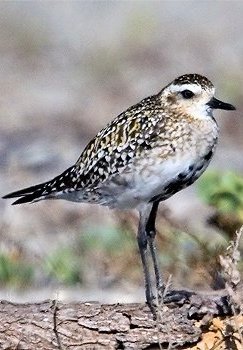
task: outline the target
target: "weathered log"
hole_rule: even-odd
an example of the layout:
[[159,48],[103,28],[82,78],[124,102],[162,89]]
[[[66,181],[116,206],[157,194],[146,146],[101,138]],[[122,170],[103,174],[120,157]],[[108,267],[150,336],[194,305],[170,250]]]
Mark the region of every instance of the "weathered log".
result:
[[[122,304],[104,305],[93,302],[67,304],[54,300],[32,303],[18,304],[5,301],[0,301],[0,348],[7,350],[33,350],[70,349],[74,350],[81,349],[169,349],[175,348],[188,349],[199,341],[206,323],[215,316],[232,316],[232,309],[227,292],[215,294],[210,293],[200,294],[182,291],[178,295],[178,303],[160,304],[157,308],[157,321],[154,320],[150,310],[145,304]],[[239,294],[243,295],[243,288]]]

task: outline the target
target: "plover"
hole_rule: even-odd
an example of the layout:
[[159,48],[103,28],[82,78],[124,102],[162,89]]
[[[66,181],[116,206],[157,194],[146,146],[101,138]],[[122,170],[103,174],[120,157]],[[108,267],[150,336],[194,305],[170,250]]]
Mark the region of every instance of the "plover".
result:
[[8,194],[2,198],[8,198],[21,197],[12,204],[31,203],[46,199],[63,199],[76,202],[100,204],[112,208],[130,209],[135,208],[139,213],[139,221],[137,239],[144,272],[146,300],[149,306],[153,309],[153,285],[150,272],[149,253],[153,263],[157,293],[162,293],[164,287],[158,264],[154,239],[156,234],[155,225],[156,216],[159,203],[167,199],[177,192],[190,185],[205,171],[214,153],[218,138],[218,127],[213,115],[213,109],[236,110],[233,105],[220,101],[214,97],[215,90],[213,84],[206,77],[196,74],[187,74],[179,77],[163,88],[159,93],[144,99],[116,117],[90,141],[75,164],[61,174],[49,181]]

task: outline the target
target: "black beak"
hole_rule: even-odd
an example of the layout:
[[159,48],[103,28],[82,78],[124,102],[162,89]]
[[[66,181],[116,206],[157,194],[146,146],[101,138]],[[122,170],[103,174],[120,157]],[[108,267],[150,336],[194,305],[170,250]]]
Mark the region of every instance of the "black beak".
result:
[[236,110],[236,108],[232,105],[221,101],[213,97],[207,104],[207,105],[213,109],[232,110]]

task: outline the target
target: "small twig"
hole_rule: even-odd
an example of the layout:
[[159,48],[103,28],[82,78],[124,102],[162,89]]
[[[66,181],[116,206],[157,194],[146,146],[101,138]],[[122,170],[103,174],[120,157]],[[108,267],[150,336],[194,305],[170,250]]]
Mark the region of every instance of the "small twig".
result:
[[[159,301],[158,293],[157,296],[157,301],[156,299],[157,307],[157,312],[156,323],[156,327],[159,333],[159,326],[161,318],[161,316],[163,312],[161,309],[161,307],[163,304],[164,297],[165,297],[171,285],[172,275],[170,274],[166,282],[161,299]],[[162,346],[160,342],[158,342],[159,348],[161,350],[163,350]],[[171,344],[169,344],[167,350],[170,350],[171,348]]]
[[55,334],[56,339],[58,348],[60,350],[65,350],[62,345],[57,328],[57,318],[58,306],[57,304],[58,302],[55,298],[52,302],[51,308],[53,309],[53,330]]
[[162,298],[162,303],[163,301],[163,300],[165,297],[167,293],[169,288],[170,288],[172,279],[172,274],[170,274],[167,280],[163,293]]
[[[234,240],[230,242],[228,247],[224,256],[219,256],[220,260],[220,264],[222,268],[224,274],[225,284],[225,288],[229,296],[231,303],[231,307],[233,314],[235,317],[239,314],[243,314],[243,308],[237,288],[239,285],[241,279],[240,277],[240,273],[237,266],[240,259],[240,253],[239,246],[241,237],[243,234],[243,225],[240,230],[236,232]],[[234,325],[234,329],[238,332],[240,339],[241,344],[243,345],[243,339],[240,327],[235,320]],[[232,327],[232,319],[230,322]]]
[[239,270],[237,265],[240,260],[240,256],[239,245],[241,236],[243,233],[243,227],[237,232],[236,232],[234,240],[230,242],[229,246],[228,246],[224,255],[220,255],[219,258],[220,263],[224,277],[225,283],[225,288],[229,296],[230,300],[232,304],[232,312],[235,308],[240,309],[240,312],[243,312],[239,296],[237,292],[237,287],[239,284],[241,279]]
[[237,232],[236,232],[234,240],[230,242],[225,254],[219,256],[220,260],[220,264],[223,272],[226,285],[226,289],[228,289],[230,295],[233,289],[233,291],[234,291],[239,283],[240,283],[240,273],[238,269],[237,265],[240,260],[240,256],[239,245],[241,236],[243,233],[243,227]]

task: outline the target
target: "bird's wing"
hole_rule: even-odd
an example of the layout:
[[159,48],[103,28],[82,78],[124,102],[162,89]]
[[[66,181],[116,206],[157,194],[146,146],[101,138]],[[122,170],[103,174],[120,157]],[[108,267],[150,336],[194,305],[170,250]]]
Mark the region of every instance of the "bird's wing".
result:
[[131,107],[112,121],[93,138],[83,151],[76,164],[78,180],[76,184],[76,189],[88,186],[93,186],[97,182],[102,182],[114,174],[118,173],[120,169],[128,165],[129,163],[142,156],[145,151],[147,152],[153,147],[153,143],[162,131],[164,120],[162,111],[154,107],[155,101],[150,97]]

